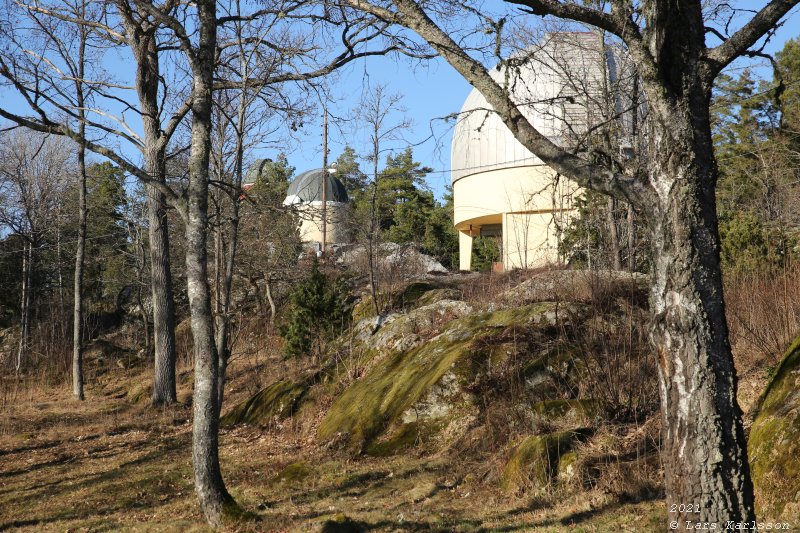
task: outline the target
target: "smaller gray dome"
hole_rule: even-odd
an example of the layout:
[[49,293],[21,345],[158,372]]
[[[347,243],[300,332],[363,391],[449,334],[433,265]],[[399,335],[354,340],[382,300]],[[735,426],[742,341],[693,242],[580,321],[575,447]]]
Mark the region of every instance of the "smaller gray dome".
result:
[[243,179],[243,185],[254,185],[263,174],[267,164],[273,161],[270,159],[259,159],[254,162],[245,175]]
[[[290,205],[302,203],[322,202],[322,186],[323,176],[322,169],[314,169],[302,173],[297,176],[290,185],[287,192],[287,196],[284,201],[284,205]],[[326,184],[326,201],[330,203],[344,203],[348,202],[348,196],[344,185],[334,176],[332,171],[328,170]]]

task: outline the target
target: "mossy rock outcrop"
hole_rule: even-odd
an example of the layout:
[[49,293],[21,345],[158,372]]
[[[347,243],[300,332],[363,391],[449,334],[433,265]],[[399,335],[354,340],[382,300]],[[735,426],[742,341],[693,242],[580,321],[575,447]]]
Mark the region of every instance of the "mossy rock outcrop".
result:
[[547,329],[555,326],[565,306],[547,302],[534,305],[485,313],[471,314],[449,322],[439,334],[407,350],[390,351],[381,362],[342,393],[331,407],[316,433],[321,442],[342,437],[355,450],[364,451],[370,443],[396,424],[416,422],[425,424],[433,420],[445,420],[463,414],[468,417],[475,408],[467,385],[475,381],[477,375],[486,368],[493,337],[499,337],[510,328],[536,328]]
[[220,420],[221,425],[228,426],[244,423],[253,424],[267,424],[276,419],[283,419],[293,415],[307,389],[304,385],[287,381],[278,381],[263,389],[247,400],[237,405]]
[[552,399],[538,402],[532,406],[532,412],[538,417],[551,422],[562,421],[577,422],[581,421],[586,422],[592,421],[598,418],[603,414],[602,405],[600,401],[592,399]]
[[[415,307],[420,307],[432,304],[442,300],[456,300],[461,299],[461,291],[425,281],[418,281],[407,284],[396,292],[388,294],[382,293],[378,294],[378,300],[383,313],[400,312],[407,311]],[[374,307],[371,295],[365,293],[355,306],[353,312],[353,318],[356,322],[375,316]]]
[[307,461],[299,461],[286,465],[276,476],[274,480],[281,483],[292,484],[300,483],[314,473],[314,469],[308,465]]
[[520,371],[527,389],[541,399],[547,399],[552,397],[565,389],[574,389],[585,376],[586,368],[581,347],[566,343],[560,343],[538,354],[525,363]]
[[757,515],[764,520],[782,519],[800,523],[800,336],[790,347],[761,398],[758,411],[749,434],[748,451],[756,499]]
[[[407,338],[413,336],[417,337],[421,334],[438,329],[445,323],[453,319],[465,316],[473,312],[473,307],[463,301],[443,300],[417,308],[402,314],[391,314],[384,317],[377,329],[370,323],[359,323],[355,330],[355,338],[366,347],[372,349],[407,349],[409,345]],[[403,348],[395,348],[394,344],[402,344]]]
[[620,297],[629,299],[642,304],[647,301],[649,279],[645,274],[608,270],[553,270],[540,273],[500,295],[500,301],[512,305],[518,305],[541,301],[560,301],[583,302],[595,301]]
[[412,282],[401,290],[392,295],[389,305],[391,309],[408,309],[414,306],[423,295],[428,292],[439,288],[439,286],[428,282]]
[[504,490],[513,491],[524,489],[543,490],[556,480],[559,472],[568,472],[570,466],[578,457],[572,452],[575,445],[589,437],[591,433],[591,429],[578,429],[578,430],[530,436],[524,439],[514,450],[503,471],[501,486]]

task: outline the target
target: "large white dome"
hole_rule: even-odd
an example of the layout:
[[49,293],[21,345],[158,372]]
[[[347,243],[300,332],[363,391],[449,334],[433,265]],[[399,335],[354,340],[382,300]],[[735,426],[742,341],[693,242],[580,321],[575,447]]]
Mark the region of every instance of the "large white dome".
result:
[[[600,104],[609,65],[601,39],[597,34],[586,32],[565,32],[546,34],[541,43],[525,52],[515,55],[509,62],[513,67],[491,70],[492,77],[507,89],[512,99],[532,125],[556,143],[565,146],[585,132]],[[474,88],[464,103],[454,130],[451,153],[451,175],[453,183],[465,176],[498,169],[542,165],[542,161],[520,144],[478,90]]]

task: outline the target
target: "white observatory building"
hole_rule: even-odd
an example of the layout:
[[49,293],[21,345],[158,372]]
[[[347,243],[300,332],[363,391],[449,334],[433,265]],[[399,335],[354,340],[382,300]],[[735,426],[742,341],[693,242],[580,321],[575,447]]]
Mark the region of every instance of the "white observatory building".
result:
[[[558,248],[561,234],[573,211],[573,199],[579,191],[576,186],[557,174],[518,142],[478,90],[474,89],[463,104],[453,135],[451,155],[451,174],[454,198],[454,225],[459,234],[461,270],[471,270],[472,240],[479,235],[497,238],[500,246],[502,265],[496,265],[495,269],[531,268],[559,262]],[[619,76],[617,58],[606,50],[599,34],[585,32],[548,33],[537,45],[511,57],[506,63],[514,66],[492,69],[491,76],[503,86],[531,124],[557,145],[580,152],[592,141],[590,125],[598,124],[603,116],[612,116],[621,104],[604,96],[616,92],[609,87]]]
[[[303,242],[314,243],[323,243],[323,211],[325,220],[325,244],[348,242],[347,218],[349,211],[349,201],[346,189],[340,180],[334,176],[335,168],[330,168],[327,172],[323,173],[322,169],[309,170],[298,175],[289,186],[283,205],[294,207],[300,219],[300,237]],[[323,210],[323,187],[325,187],[325,207]]]

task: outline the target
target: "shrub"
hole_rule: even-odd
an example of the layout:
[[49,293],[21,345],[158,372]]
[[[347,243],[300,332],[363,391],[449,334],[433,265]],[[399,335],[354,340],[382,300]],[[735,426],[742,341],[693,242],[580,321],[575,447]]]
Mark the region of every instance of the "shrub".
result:
[[350,314],[345,304],[345,291],[341,284],[333,282],[319,269],[318,263],[315,258],[308,278],[296,286],[289,296],[289,306],[285,323],[281,330],[281,335],[286,340],[284,352],[287,357],[295,357],[312,354],[316,358],[320,357],[324,343],[336,336],[350,321]]

